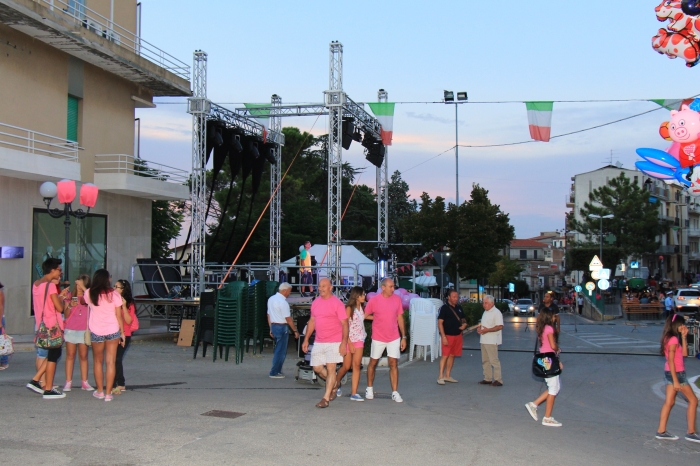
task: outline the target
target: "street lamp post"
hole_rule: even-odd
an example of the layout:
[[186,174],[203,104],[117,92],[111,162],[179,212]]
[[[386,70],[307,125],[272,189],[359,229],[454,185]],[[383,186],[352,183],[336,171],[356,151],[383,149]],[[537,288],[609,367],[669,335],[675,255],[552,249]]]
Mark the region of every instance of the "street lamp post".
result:
[[[455,108],[455,170],[456,188],[455,207],[459,208],[459,174],[458,151],[459,144],[458,139],[458,104],[465,103],[468,99],[467,92],[463,91],[457,92],[457,98],[456,102],[454,92],[445,90],[444,93],[444,104],[454,104]],[[455,288],[459,294],[460,289],[460,279],[458,269],[458,264],[456,264],[455,283]]]
[[603,239],[602,236],[602,221],[603,219],[607,219],[614,218],[614,214],[603,215],[603,216],[595,214],[589,214],[588,217],[591,218],[595,218],[600,219],[600,230],[599,228],[600,243],[599,258],[602,262],[603,257],[602,250]]
[[[89,213],[91,208],[95,206],[98,194],[98,188],[94,184],[88,183],[84,184],[80,190],[80,203],[88,208],[86,212],[81,209],[74,211],[72,209],[72,201],[75,200],[77,188],[74,180],[63,180],[55,184],[52,182],[45,182],[40,186],[39,191],[47,208],[48,214],[55,218],[59,218],[64,217],[65,235],[65,243],[64,247],[65,261],[63,265],[65,280],[70,281],[69,272],[69,250],[70,234],[71,216],[80,219],[85,218]],[[57,208],[53,209],[49,208],[52,201],[58,194],[58,203],[63,204],[63,209]]]

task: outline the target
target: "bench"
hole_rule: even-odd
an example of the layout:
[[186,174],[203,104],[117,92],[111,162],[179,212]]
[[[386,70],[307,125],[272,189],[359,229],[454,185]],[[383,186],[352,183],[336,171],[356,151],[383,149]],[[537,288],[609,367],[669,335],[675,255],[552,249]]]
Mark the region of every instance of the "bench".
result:
[[664,306],[658,303],[650,304],[640,304],[637,302],[627,302],[623,301],[621,306],[623,311],[627,316],[627,320],[632,320],[632,316],[639,316],[639,318],[643,318],[647,315],[655,319],[661,319],[663,316]]

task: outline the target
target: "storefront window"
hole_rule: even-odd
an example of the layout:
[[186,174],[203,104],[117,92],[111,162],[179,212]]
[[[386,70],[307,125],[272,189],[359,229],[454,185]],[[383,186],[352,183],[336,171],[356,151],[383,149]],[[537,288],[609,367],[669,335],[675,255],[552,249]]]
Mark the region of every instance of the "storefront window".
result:
[[[65,275],[65,264],[63,281],[73,282],[81,274],[87,274],[91,276],[97,270],[106,266],[107,223],[107,217],[103,215],[90,214],[82,220],[71,216],[69,240],[69,276]],[[64,217],[58,218],[51,217],[45,209],[34,209],[33,215],[32,250],[32,283],[43,275],[41,268],[41,263],[49,257],[60,258],[66,265],[65,248],[65,234]]]

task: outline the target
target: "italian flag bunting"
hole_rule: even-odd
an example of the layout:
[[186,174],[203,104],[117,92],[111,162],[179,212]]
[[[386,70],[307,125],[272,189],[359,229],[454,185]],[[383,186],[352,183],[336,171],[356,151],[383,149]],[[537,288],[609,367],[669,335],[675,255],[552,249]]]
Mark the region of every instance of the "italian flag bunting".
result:
[[553,105],[553,101],[535,101],[531,102],[525,102],[527,110],[529,127],[530,133],[532,138],[539,141],[547,142],[550,140],[551,124]]
[[249,110],[250,115],[259,123],[264,127],[263,132],[263,143],[266,142],[267,135],[269,128],[269,123],[271,104],[266,104],[244,103],[245,107]]
[[367,103],[381,125],[381,131],[382,143],[385,145],[391,145],[393,133],[393,120],[395,104],[396,103],[382,102]]

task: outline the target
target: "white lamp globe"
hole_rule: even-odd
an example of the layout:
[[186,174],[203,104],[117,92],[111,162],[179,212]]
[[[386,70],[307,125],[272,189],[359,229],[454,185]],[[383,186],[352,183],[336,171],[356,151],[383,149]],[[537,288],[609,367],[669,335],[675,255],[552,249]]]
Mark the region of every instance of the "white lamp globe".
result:
[[57,187],[55,183],[48,181],[41,184],[39,191],[40,195],[44,198],[52,198],[56,197],[57,193]]

